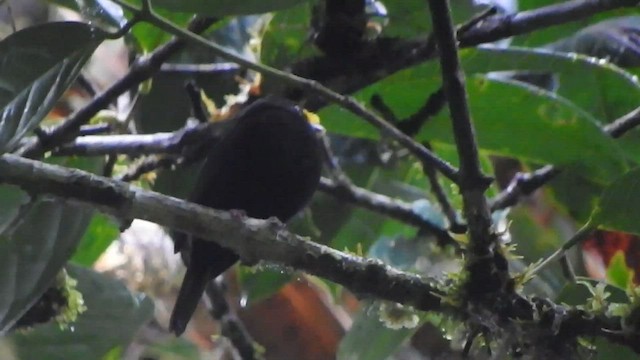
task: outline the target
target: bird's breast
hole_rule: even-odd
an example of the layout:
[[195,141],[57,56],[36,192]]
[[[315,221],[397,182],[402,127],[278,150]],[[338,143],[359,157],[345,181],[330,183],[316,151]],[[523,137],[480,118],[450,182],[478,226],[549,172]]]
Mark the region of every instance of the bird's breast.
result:
[[[209,206],[224,210],[238,209],[243,211],[250,217],[261,218],[276,217],[285,222],[309,201],[319,181],[321,166],[319,151],[315,139],[302,139],[305,145],[301,146],[299,141],[291,141],[274,136],[269,137],[262,133],[251,141],[243,140],[243,144],[236,144],[232,142],[221,144],[222,148],[217,153],[222,153],[226,156],[212,159],[209,164],[210,176],[208,183],[200,197],[200,202]],[[234,151],[226,151],[231,147]]]

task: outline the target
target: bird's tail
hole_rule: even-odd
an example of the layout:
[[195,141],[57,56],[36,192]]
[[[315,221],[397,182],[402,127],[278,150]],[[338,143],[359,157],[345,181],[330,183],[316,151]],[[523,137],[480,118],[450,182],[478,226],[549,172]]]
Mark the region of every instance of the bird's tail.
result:
[[[205,290],[207,283],[212,280],[234,264],[238,260],[238,256],[229,250],[218,246],[214,243],[208,242],[201,244],[202,241],[195,240],[191,258],[180,289],[177,298],[170,320],[169,329],[178,336],[183,333],[199,302]],[[215,249],[209,249],[213,244]]]

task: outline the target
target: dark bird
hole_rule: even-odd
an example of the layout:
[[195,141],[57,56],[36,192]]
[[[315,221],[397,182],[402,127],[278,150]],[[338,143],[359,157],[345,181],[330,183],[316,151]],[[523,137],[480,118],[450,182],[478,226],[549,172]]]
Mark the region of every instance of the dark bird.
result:
[[[286,100],[269,98],[256,101],[235,116],[229,130],[210,151],[200,172],[197,184],[190,198],[195,203],[221,210],[242,210],[249,217],[264,219],[274,217],[285,223],[309,202],[318,184],[322,165],[320,148],[316,130],[302,110],[294,104]],[[218,276],[238,261],[239,257],[232,251],[213,242],[185,237],[176,237],[176,252],[181,250],[187,269],[170,321],[170,330],[178,336],[183,333],[205,289],[207,282]]]

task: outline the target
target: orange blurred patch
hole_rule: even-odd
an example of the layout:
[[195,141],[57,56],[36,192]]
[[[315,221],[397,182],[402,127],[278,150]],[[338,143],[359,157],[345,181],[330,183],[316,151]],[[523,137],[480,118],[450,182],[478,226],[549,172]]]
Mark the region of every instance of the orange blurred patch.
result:
[[346,329],[338,318],[332,306],[323,295],[321,291],[306,281],[295,281],[286,285],[276,294],[248,308],[240,311],[240,316],[249,331],[257,342],[266,348],[266,359],[279,359],[320,360],[335,358],[338,345]]
[[598,230],[589,238],[583,242],[582,246],[583,258],[585,263],[585,267],[589,276],[598,279],[605,279],[606,275],[606,270],[609,265],[612,258],[618,252],[622,252],[625,256],[627,266],[634,270],[634,284],[640,284],[640,237],[632,234],[602,230]]

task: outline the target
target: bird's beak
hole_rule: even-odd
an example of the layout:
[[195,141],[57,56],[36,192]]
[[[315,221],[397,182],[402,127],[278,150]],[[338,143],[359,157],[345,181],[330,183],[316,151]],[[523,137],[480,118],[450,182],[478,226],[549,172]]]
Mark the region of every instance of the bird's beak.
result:
[[320,121],[320,117],[316,114],[312,112],[306,110],[302,110],[309,123],[315,131],[322,134],[326,133],[326,129],[321,125]]

